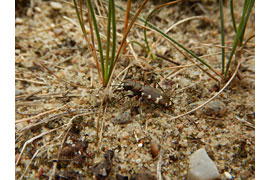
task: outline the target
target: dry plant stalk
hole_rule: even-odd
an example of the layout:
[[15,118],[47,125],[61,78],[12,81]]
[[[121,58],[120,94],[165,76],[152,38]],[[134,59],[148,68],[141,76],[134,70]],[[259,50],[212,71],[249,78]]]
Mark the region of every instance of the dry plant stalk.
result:
[[31,143],[35,140],[42,137],[43,136],[59,129],[63,127],[64,126],[66,125],[64,125],[59,127],[54,129],[53,129],[49,131],[44,132],[40,134],[39,135],[34,137],[30,139],[25,142],[21,151],[19,155],[15,164],[15,166],[17,166],[19,162],[19,160],[20,160],[25,149],[27,145]]
[[[125,20],[123,34],[125,34],[127,30],[128,24],[128,22],[130,11],[131,0],[128,0],[127,3],[126,12],[125,16]],[[123,49],[123,53],[124,55],[127,51],[126,46],[126,41],[124,41]]]
[[[90,11],[89,7],[87,5],[88,9],[88,21],[90,29],[90,35],[92,43],[92,45],[90,42],[86,33],[86,31],[84,25],[84,24],[83,25],[83,27],[85,32],[83,34],[88,46],[88,50],[89,49],[91,53],[94,58],[95,62],[97,66],[99,80],[102,80],[101,75],[100,69],[100,65],[98,61],[98,58],[96,52],[94,39],[94,35],[92,22],[91,18]],[[82,20],[82,24],[83,22],[84,23],[84,21],[82,10],[82,0],[79,1],[80,11],[80,15]],[[90,62],[89,64],[89,68],[91,68],[90,66]]]

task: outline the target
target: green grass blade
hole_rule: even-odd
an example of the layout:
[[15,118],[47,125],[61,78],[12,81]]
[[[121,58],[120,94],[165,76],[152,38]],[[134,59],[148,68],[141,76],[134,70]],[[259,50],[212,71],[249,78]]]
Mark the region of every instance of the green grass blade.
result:
[[235,34],[237,31],[237,27],[236,26],[234,13],[233,0],[230,0],[230,10],[231,16],[233,27]]
[[[251,0],[247,5],[248,7],[245,16],[242,16],[238,27],[237,29],[237,33],[236,33],[232,49],[230,54],[229,59],[226,66],[226,69],[224,77],[226,77],[231,63],[232,58],[234,54],[239,41],[240,41],[240,38],[243,38],[246,26],[248,19],[253,7],[255,0]],[[244,9],[243,13],[245,11]],[[245,10],[245,7],[244,8]]]
[[98,25],[96,19],[94,10],[91,2],[89,1],[91,0],[87,0],[87,3],[90,10],[91,16],[93,23],[96,34],[98,45],[100,57],[101,64],[101,68],[103,79],[104,77],[104,62],[103,53],[101,41],[99,33]]
[[149,0],[144,0],[140,5],[140,7],[139,7],[134,15],[134,16],[131,20],[131,21],[128,26],[127,29],[124,34],[123,37],[122,41],[117,51],[116,55],[114,59],[114,63],[113,66],[115,66],[116,62],[117,62],[120,55],[122,49],[126,40],[127,36],[130,31],[130,30],[134,24],[142,10],[145,6],[148,1]]
[[110,45],[111,29],[111,25],[112,9],[112,0],[109,0],[108,11],[107,27],[107,37],[106,52],[105,70],[104,74],[105,84],[108,84],[106,83],[108,80],[108,75],[109,65],[109,61]]
[[[147,51],[147,55],[148,53],[149,51],[150,53],[150,49],[149,44],[147,38],[146,29],[144,29],[144,40],[146,45]],[[148,21],[152,15],[156,12],[157,12],[158,9],[155,9],[151,11],[147,17],[145,23],[145,27],[147,25]]]
[[222,45],[221,54],[221,58],[222,70],[222,74],[224,74],[225,68],[224,69],[225,59],[225,51],[224,44],[225,46],[224,40],[225,42],[224,37],[224,25],[223,10],[223,0],[219,0],[220,16],[221,33],[221,47]]
[[81,27],[83,34],[86,35],[85,26],[84,28],[84,23],[83,23],[81,18],[80,15],[77,4],[76,0],[73,0],[74,5],[78,20],[79,20],[79,23]]
[[111,59],[110,64],[109,75],[108,75],[110,78],[113,68],[115,55],[116,49],[116,24],[115,9],[115,5],[114,0],[112,0],[112,8],[111,6],[112,14],[112,44]]
[[[250,0],[245,0],[244,7],[242,14],[243,17],[244,15],[244,18],[246,14],[250,3]],[[243,41],[243,36],[240,37],[240,43],[239,41],[240,47],[242,45]],[[245,29],[246,29],[244,26],[244,31],[245,33]]]

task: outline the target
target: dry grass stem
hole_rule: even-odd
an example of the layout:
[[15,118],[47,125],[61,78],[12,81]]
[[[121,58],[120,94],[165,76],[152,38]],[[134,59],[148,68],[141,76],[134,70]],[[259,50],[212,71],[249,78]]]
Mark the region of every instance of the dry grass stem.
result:
[[30,161],[27,165],[24,171],[19,179],[23,179],[24,176],[32,162],[42,149],[49,147],[48,146],[51,142],[44,144],[43,146],[36,150]]
[[233,74],[226,84],[223,87],[223,88],[212,97],[210,98],[202,104],[201,105],[197,107],[192,110],[180,115],[174,117],[170,119],[169,120],[169,121],[172,120],[185,116],[194,112],[201,108],[210,102],[223,92],[226,88],[231,82],[234,79],[235,75],[236,75],[241,63],[239,61],[237,65],[237,66]]
[[53,129],[49,131],[44,132],[40,134],[39,135],[34,137],[30,139],[25,142],[19,155],[15,164],[15,166],[17,166],[19,162],[19,160],[20,160],[25,149],[27,145],[31,143],[35,140],[42,137],[43,136],[55,131],[63,127],[64,125],[63,126]]
[[64,144],[67,138],[67,136],[72,126],[69,126],[61,143],[60,149],[58,151],[56,162],[55,160],[53,164],[53,171],[49,178],[49,180],[51,180],[55,178],[55,176],[58,160],[59,162],[60,155],[62,151]]
[[189,67],[193,67],[197,65],[195,64],[190,64],[186,65],[174,66],[166,68],[165,68],[154,70],[153,71],[153,72],[157,72],[171,70],[184,68]]
[[245,120],[240,118],[241,117],[235,116],[236,119],[241,122],[245,123],[245,125],[253,129],[255,129],[255,126],[251,123]]
[[190,17],[179,21],[170,26],[169,28],[165,30],[165,33],[167,33],[175,27],[183,23],[191,20],[200,19],[204,19],[208,21],[209,22],[213,23],[209,17],[205,16],[192,16],[194,17]]
[[159,154],[159,158],[157,164],[157,178],[158,180],[162,180],[161,167],[162,169],[163,157],[164,152],[163,148],[161,148]]
[[43,85],[48,85],[48,84],[43,82],[30,80],[29,79],[15,78],[15,80],[19,81],[23,81],[36,84]]
[[79,84],[75,84],[71,82],[65,80],[65,79],[58,76],[46,66],[40,61],[38,63],[50,73],[56,77],[59,81],[59,82],[63,82],[62,81],[68,84],[69,84],[74,87],[79,87],[77,86],[81,87],[85,87]]
[[15,124],[23,122],[32,120],[38,118],[39,118],[45,115],[52,113],[61,109],[67,106],[68,104],[68,103],[64,105],[55,109],[47,111],[44,112],[32,117],[20,119],[21,120],[15,120]]

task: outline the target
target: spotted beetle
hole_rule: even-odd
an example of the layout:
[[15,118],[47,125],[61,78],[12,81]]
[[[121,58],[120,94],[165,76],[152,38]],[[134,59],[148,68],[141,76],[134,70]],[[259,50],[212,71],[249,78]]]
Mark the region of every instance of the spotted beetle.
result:
[[132,80],[128,79],[130,80],[124,80],[123,83],[123,87],[125,91],[130,90],[133,94],[133,96],[138,96],[150,101],[156,104],[167,107],[171,106],[172,104],[171,100],[163,93],[158,89],[155,88],[148,85],[144,85],[139,82]]

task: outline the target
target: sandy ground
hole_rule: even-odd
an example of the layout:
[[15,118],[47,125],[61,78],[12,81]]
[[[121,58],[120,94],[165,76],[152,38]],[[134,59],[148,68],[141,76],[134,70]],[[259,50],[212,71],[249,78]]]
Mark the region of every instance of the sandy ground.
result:
[[[104,94],[104,90],[98,78],[95,62],[88,49],[77,20],[72,1],[59,1],[59,7],[49,1],[31,0],[17,0],[16,5],[16,25],[15,50],[16,77],[15,82],[16,112],[16,178],[29,179],[46,179],[54,173],[58,179],[92,179],[101,162],[109,167],[110,171],[109,179],[120,179],[120,175],[139,179],[137,174],[151,173],[155,176],[160,173],[163,179],[186,179],[188,170],[189,156],[198,149],[204,147],[210,157],[215,163],[221,175],[221,179],[225,179],[224,173],[228,172],[236,179],[255,179],[255,171],[255,43],[254,38],[245,46],[238,61],[242,62],[237,75],[226,89],[207,106],[191,114],[175,119],[171,118],[193,109],[215,95],[225,83],[219,83],[197,67],[194,63],[187,59],[166,40],[153,31],[147,31],[149,42],[154,54],[165,56],[184,68],[168,68],[177,66],[166,60],[152,60],[141,47],[131,42],[126,55],[122,54],[116,68],[112,84],[109,88],[109,93],[103,104],[103,109],[99,109]],[[167,33],[180,43],[194,52],[220,72],[221,66],[219,23],[219,7],[216,1],[204,0],[202,1],[189,1],[165,7],[151,18],[149,21],[164,31],[176,23],[181,22]],[[124,78],[134,79],[153,87],[158,83],[174,104],[170,109],[155,105],[151,102],[141,101],[134,97],[129,99],[128,92],[121,90],[121,82]],[[226,52],[229,52],[234,35],[230,15],[229,4],[226,0],[224,11],[225,17]],[[144,44],[142,23],[138,21],[128,36],[128,41],[135,41]],[[124,17],[125,13],[117,8],[117,41],[121,42]],[[101,15],[98,19],[103,43],[105,48],[106,20],[100,6]],[[247,38],[255,33],[255,12],[252,12],[246,31]],[[149,12],[161,2],[149,1],[140,16],[146,18]],[[242,3],[235,1],[235,15],[238,23],[240,19]],[[141,1],[132,3],[131,11],[136,11]],[[116,0],[117,5],[125,7],[126,1]],[[232,65],[231,76],[235,69]],[[97,128],[100,135],[97,139]],[[113,150],[114,156],[110,156]]]

